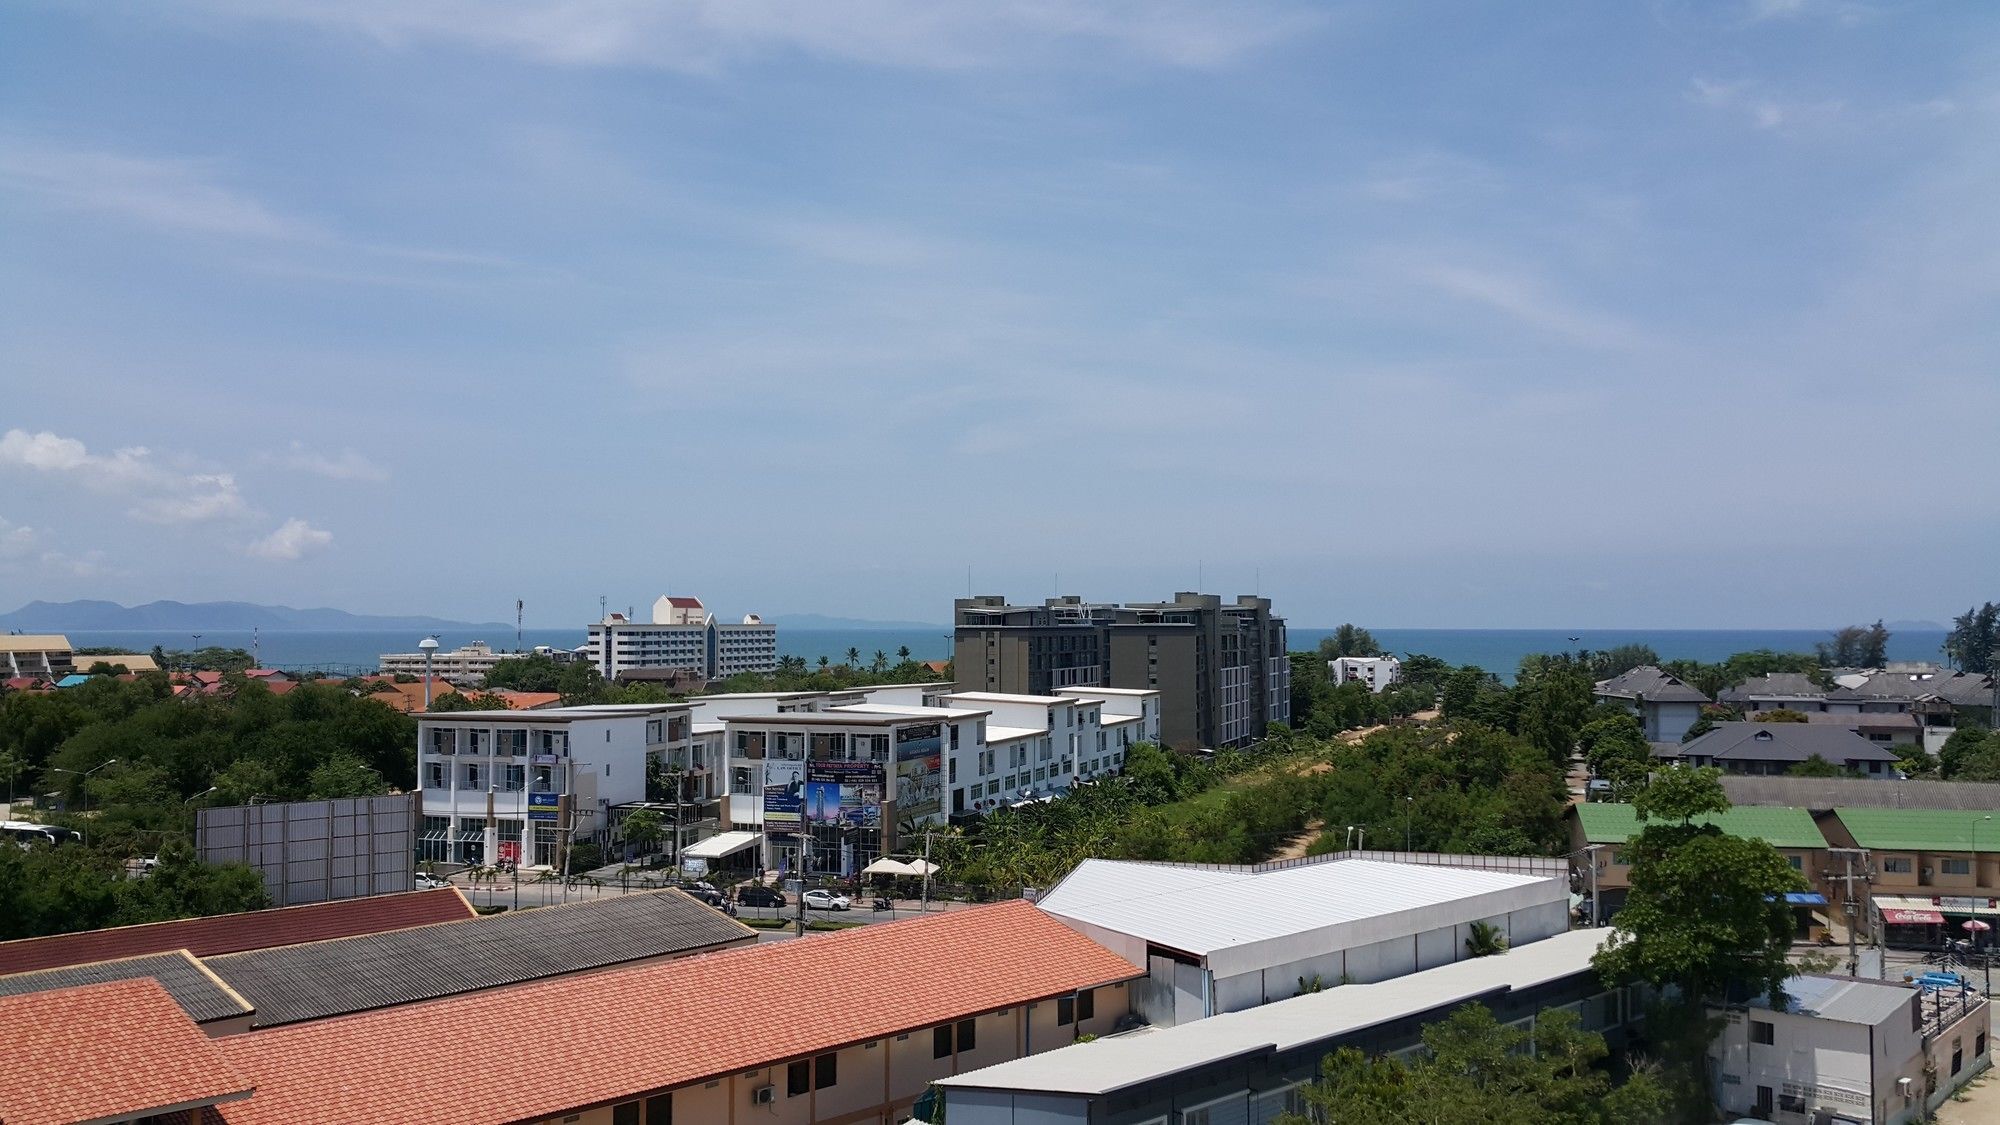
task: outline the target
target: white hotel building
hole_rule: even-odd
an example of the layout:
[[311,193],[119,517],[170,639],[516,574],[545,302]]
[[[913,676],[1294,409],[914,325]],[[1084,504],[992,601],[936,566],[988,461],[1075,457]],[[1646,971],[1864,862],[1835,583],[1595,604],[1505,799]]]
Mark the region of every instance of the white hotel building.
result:
[[763,623],[757,615],[746,615],[740,623],[719,623],[698,598],[663,595],[653,604],[650,622],[641,623],[625,614],[613,613],[589,627],[584,654],[607,680],[616,680],[621,673],[635,669],[690,668],[711,681],[743,673],[769,673],[777,668],[777,626]]

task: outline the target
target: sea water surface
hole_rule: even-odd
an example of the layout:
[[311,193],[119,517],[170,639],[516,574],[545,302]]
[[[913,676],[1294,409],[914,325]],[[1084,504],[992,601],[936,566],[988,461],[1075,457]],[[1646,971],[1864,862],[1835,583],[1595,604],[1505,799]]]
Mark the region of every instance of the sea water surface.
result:
[[[1406,629],[1371,626],[1371,632],[1383,649],[1395,654],[1423,653],[1456,665],[1470,664],[1511,676],[1524,655],[1588,648],[1598,650],[1634,643],[1650,645],[1664,659],[1721,660],[1735,653],[1763,649],[1803,653],[1830,636],[1826,630],[1526,629]],[[415,632],[264,632],[255,639],[262,664],[269,667],[340,674],[375,670],[381,653],[414,651],[422,635]],[[852,647],[865,665],[880,651],[893,664],[904,647],[916,661],[950,659],[950,627],[941,625],[929,630],[847,629],[830,630],[778,629],[779,653],[804,658],[811,666],[822,656],[838,664]],[[188,649],[196,643],[193,634],[140,631],[76,631],[66,634],[78,647],[117,647],[144,654],[156,645],[169,649]],[[1942,630],[1892,632],[1887,653],[1894,660],[1941,660]],[[573,648],[585,643],[582,629],[528,629],[520,636],[521,645]],[[514,649],[517,637],[511,629],[502,633],[476,631],[438,634],[445,649],[484,640],[497,649]],[[200,634],[199,644],[250,649],[254,640],[249,632],[220,631]],[[1332,629],[1291,628],[1288,643],[1293,650],[1311,651]]]

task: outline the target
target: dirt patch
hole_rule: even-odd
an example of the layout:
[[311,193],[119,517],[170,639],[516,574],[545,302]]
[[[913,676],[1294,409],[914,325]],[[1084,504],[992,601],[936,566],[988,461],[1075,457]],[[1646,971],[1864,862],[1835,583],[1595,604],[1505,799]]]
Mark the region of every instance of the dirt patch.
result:
[[1307,824],[1302,832],[1291,839],[1269,858],[1275,860],[1303,858],[1311,844],[1315,841],[1324,829],[1323,821],[1315,819]]
[[1996,1080],[1993,1071],[1989,1071],[1968,1083],[1938,1106],[1934,1119],[1937,1125],[1989,1125],[2000,1118],[2000,1080]]

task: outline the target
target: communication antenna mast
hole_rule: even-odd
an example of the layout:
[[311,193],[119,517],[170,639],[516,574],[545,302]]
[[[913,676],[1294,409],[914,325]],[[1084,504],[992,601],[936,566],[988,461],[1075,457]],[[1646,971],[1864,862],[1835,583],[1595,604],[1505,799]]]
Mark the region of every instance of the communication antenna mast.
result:
[[607,599],[604,595],[600,595],[600,620],[604,619],[607,615],[606,604],[607,606]]
[[516,606],[517,626],[517,640],[516,651],[523,651],[522,628],[524,604],[523,600],[517,598]]
[[253,637],[252,641],[253,651],[253,667],[262,668],[260,652],[260,627],[253,625]]

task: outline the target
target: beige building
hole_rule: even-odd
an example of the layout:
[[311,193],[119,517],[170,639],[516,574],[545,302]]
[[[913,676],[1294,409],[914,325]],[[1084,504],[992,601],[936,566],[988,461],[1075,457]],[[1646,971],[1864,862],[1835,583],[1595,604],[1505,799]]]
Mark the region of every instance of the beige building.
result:
[[76,671],[73,647],[67,637],[59,634],[0,634],[0,678],[19,678],[26,677],[58,679]]

